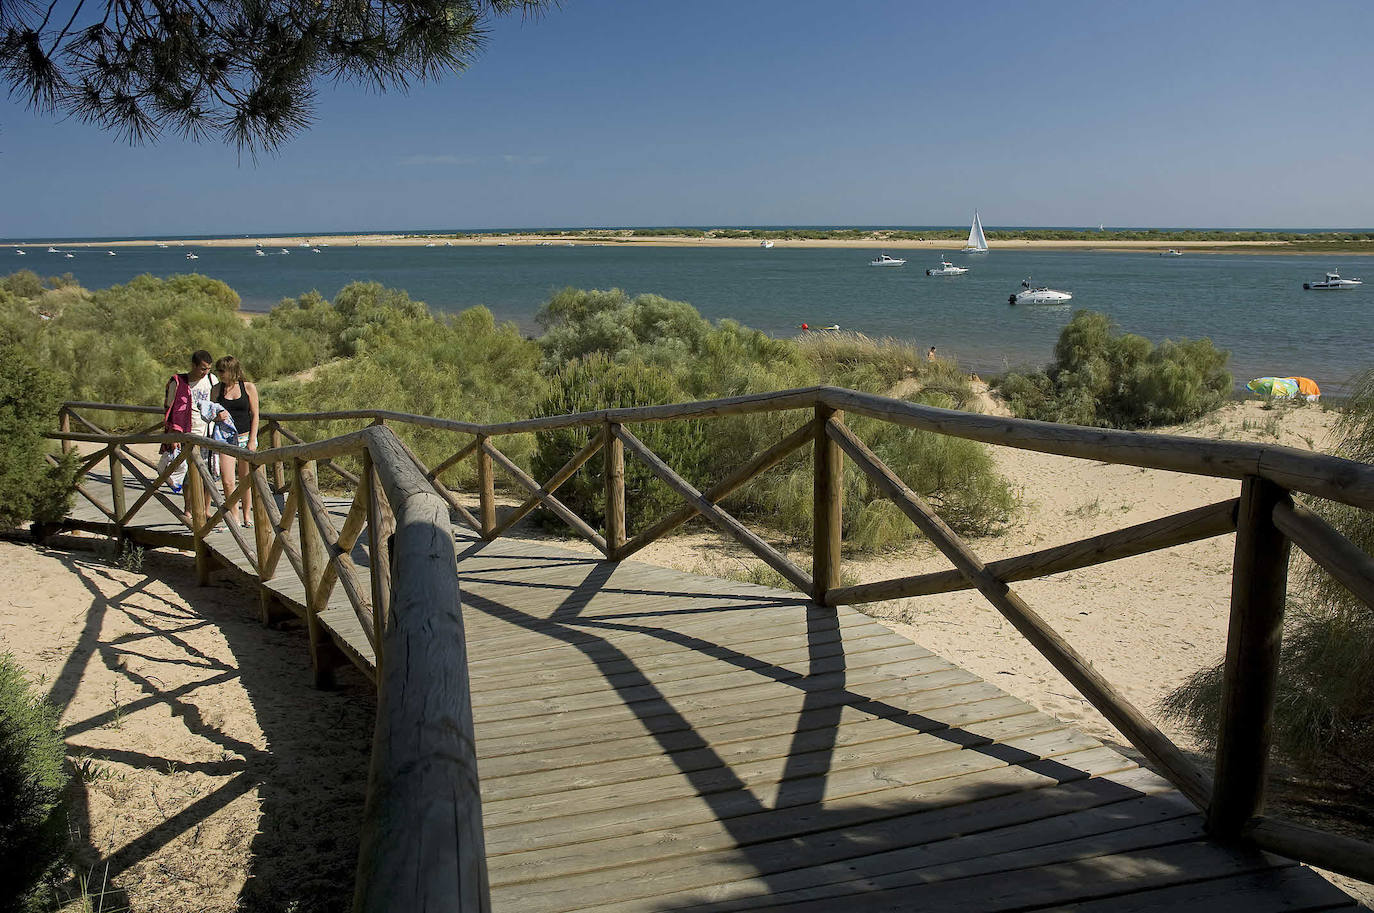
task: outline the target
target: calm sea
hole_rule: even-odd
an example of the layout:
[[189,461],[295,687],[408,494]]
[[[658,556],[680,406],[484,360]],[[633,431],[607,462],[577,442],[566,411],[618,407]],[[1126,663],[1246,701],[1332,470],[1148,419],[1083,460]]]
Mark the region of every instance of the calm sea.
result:
[[[1153,253],[995,250],[983,255],[954,254],[949,259],[972,270],[962,277],[930,278],[923,271],[938,264],[939,253],[908,251],[906,268],[869,268],[878,250],[523,246],[497,246],[397,248],[330,246],[317,255],[300,247],[259,257],[246,248],[120,248],[112,258],[104,250],[76,249],[72,260],[34,248],[23,258],[7,253],[13,269],[26,267],[45,275],[70,272],[87,288],[101,288],[146,273],[164,276],[193,271],[225,281],[239,293],[247,310],[265,311],[281,299],[316,289],[328,298],[353,280],[373,280],[405,291],[439,311],[453,311],[479,304],[535,333],[533,316],[551,293],[565,286],[650,292],[689,302],[709,319],[731,318],[774,335],[795,335],[802,322],[910,340],[956,358],[972,371],[989,372],[1048,361],[1060,330],[1077,307],[1105,311],[1125,330],[1155,339],[1205,336],[1232,352],[1232,368],[1239,381],[1266,374],[1310,376],[1329,392],[1339,392],[1354,373],[1374,365],[1374,274],[1361,289],[1305,293],[1301,285],[1336,267],[1345,276],[1360,277],[1374,262],[1363,257],[1185,253],[1183,257],[1160,257]],[[1010,307],[1007,297],[1024,277],[1074,295],[1068,307]],[[196,250],[199,260],[186,261],[185,251]]]

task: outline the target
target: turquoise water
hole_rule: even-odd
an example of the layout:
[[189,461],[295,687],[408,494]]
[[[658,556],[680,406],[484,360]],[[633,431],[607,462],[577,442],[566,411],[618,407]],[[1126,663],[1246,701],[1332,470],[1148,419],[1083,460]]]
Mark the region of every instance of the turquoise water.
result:
[[[553,291],[566,286],[650,292],[693,303],[708,319],[732,318],[775,335],[794,335],[802,322],[901,338],[954,357],[971,370],[987,372],[1049,360],[1059,332],[1076,307],[1105,311],[1125,329],[1155,339],[1205,336],[1232,352],[1232,368],[1239,381],[1265,374],[1311,376],[1327,391],[1338,392],[1353,373],[1374,365],[1374,260],[1355,256],[1185,254],[1182,258],[1135,252],[994,250],[982,255],[952,254],[949,259],[972,270],[962,277],[926,278],[924,269],[938,265],[939,253],[909,251],[904,269],[868,267],[877,251],[826,249],[560,247],[494,246],[393,248],[332,246],[315,255],[300,247],[258,258],[246,248],[123,248],[112,258],[102,250],[76,249],[72,260],[34,248],[23,258],[10,254],[12,269],[27,267],[45,275],[70,271],[87,288],[101,288],[146,272],[161,276],[193,271],[225,281],[239,293],[247,310],[267,310],[280,299],[315,289],[329,298],[350,281],[364,279],[403,289],[438,310],[457,310],[479,304],[535,333],[533,315]],[[1009,307],[1006,298],[1026,278],[1074,294],[1070,306]],[[1334,268],[1370,283],[1349,291],[1304,292],[1301,285]],[[185,260],[187,249],[197,250],[199,260]]]

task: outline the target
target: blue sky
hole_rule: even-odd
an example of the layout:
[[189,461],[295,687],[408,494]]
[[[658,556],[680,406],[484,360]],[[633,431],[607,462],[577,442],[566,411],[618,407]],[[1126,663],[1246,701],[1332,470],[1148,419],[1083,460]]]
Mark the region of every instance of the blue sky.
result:
[[44,121],[8,99],[0,102],[0,238],[474,227],[810,224],[962,224],[980,207],[986,225],[1374,227],[1374,57],[1363,49],[1374,32],[1374,2],[1034,2],[962,4],[895,2],[568,0],[539,21],[498,20],[485,53],[467,73],[403,94],[374,95],[349,86],[321,86],[314,127],[256,164],[227,147],[170,140],[134,148],[81,123]]

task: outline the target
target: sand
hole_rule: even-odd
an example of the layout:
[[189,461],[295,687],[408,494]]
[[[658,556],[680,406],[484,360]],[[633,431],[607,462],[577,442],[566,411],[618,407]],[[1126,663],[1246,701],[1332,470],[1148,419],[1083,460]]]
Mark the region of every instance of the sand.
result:
[[[268,249],[284,248],[297,251],[310,246],[330,247],[523,246],[550,244],[560,246],[598,246],[726,248],[759,247],[759,240],[746,238],[700,238],[680,236],[632,237],[616,234],[617,230],[608,230],[604,236],[540,233],[476,236],[381,234],[334,235],[323,239],[306,236],[248,237],[208,239],[168,238],[158,242],[143,240],[124,240],[93,242],[28,242],[21,246],[43,250],[52,245],[62,248],[91,248],[150,247],[162,242],[173,247],[214,247],[245,248],[260,245]],[[993,249],[1103,250],[1160,252],[1166,248],[1185,249],[1261,249],[1284,250],[1293,246],[1284,241],[1147,241],[1105,240],[1017,240],[992,242]],[[912,240],[860,239],[775,240],[773,249],[839,248],[861,250],[962,250],[966,243],[964,239]],[[1341,253],[1365,253],[1355,248]],[[1374,243],[1367,252],[1374,255]]]
[[[107,858],[118,901],[135,911],[322,909],[348,903],[371,732],[372,700],[362,677],[347,671],[337,692],[316,692],[310,685],[304,634],[262,629],[249,591],[230,584],[197,589],[189,557],[151,553],[141,574],[118,569],[88,553],[71,553],[0,541],[0,639],[58,700],[73,762],[88,769],[72,821],[86,869],[98,884]],[[1228,536],[1014,586],[1026,601],[1185,748],[1195,748],[1185,733],[1157,715],[1156,702],[1191,673],[1223,656],[1234,536]],[[996,448],[996,460],[1023,498],[1024,508],[1004,534],[971,543],[986,561],[1157,518],[1236,495],[1237,483]],[[1133,754],[1116,732],[976,594],[954,593],[877,605],[869,609],[899,631],[1031,703]],[[1175,433],[1280,443],[1309,450],[1324,447],[1335,415],[1313,406],[1266,411],[1256,402],[1232,405]],[[737,571],[754,559],[714,534],[697,531],[640,551],[636,559],[689,570]],[[845,562],[864,581],[949,567],[927,544],[900,553]]]

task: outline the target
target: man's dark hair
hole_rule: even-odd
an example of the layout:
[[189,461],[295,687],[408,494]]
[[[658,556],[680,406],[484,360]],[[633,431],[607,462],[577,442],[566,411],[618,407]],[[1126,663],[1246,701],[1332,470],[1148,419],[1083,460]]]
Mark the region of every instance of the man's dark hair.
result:
[[209,352],[205,350],[197,350],[192,354],[191,359],[192,365],[204,364],[209,365],[213,363],[213,358]]

